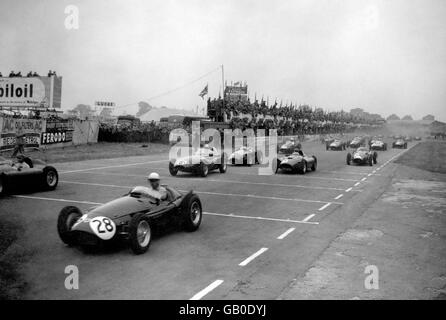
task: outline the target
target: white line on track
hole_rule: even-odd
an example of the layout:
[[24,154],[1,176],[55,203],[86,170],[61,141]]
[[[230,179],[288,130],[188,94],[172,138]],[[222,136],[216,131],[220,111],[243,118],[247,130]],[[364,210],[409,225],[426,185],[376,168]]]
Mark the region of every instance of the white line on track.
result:
[[83,201],[64,199],[51,198],[43,197],[31,196],[17,195],[13,195],[13,197],[19,198],[32,199],[37,200],[54,201],[61,202],[76,203],[94,205],[100,205],[103,203],[91,202],[87,201]]
[[282,240],[283,239],[287,236],[296,229],[294,228],[290,228],[278,237],[277,238],[278,240]]
[[348,192],[352,191],[352,187],[349,188],[344,191]]
[[212,291],[224,282],[223,280],[217,280],[211,283],[211,284],[202,290],[200,291],[191,298],[189,299],[192,300],[199,300]]
[[[335,171],[320,171],[318,172],[327,173],[341,174],[358,175],[364,175],[368,174],[367,172],[363,173],[365,172],[356,172],[358,173],[352,172]],[[376,174],[379,175],[381,174]]]
[[240,266],[246,266],[248,264],[257,257],[269,249],[267,248],[262,248],[256,252],[246,259],[242,261],[239,265]]
[[360,182],[357,182],[353,185],[356,186],[360,185]]
[[339,200],[337,199],[339,199],[344,196],[342,195],[344,194],[341,194],[337,196],[333,199]]
[[328,203],[319,208],[318,211],[321,211],[325,209],[332,204],[331,203],[331,202]]
[[310,215],[306,217],[306,218],[301,221],[303,222],[307,222],[315,216],[315,214],[310,214]]
[[[327,201],[315,200],[304,199],[292,198],[272,197],[268,196],[262,196],[251,194],[240,194],[222,193],[214,192],[200,191],[194,190],[195,193],[200,194],[223,196],[244,197],[251,198],[266,199],[275,200],[294,201],[298,202],[319,203],[327,203]],[[127,189],[132,187],[128,186],[124,186],[104,184],[90,183],[71,181],[61,180],[60,182],[71,184],[87,185],[96,186],[108,187],[119,188],[123,188]],[[336,202],[332,202],[330,203],[342,205],[344,203]],[[187,192],[190,190],[183,190],[179,189],[178,191],[183,192]]]
[[143,165],[154,163],[166,162],[169,160],[154,160],[156,161],[151,161],[135,163],[126,164],[118,165],[114,165],[101,167],[97,167],[82,169],[72,170],[66,171],[62,171],[59,173],[71,173],[84,172],[98,170],[113,168],[126,167],[132,166]]
[[360,180],[362,181],[366,181],[367,177],[366,179],[365,177]]
[[203,212],[204,215],[209,215],[226,217],[237,218],[245,219],[262,220],[266,221],[283,222],[289,223],[306,224],[318,225],[320,223],[318,222],[313,222],[302,220],[281,219],[281,218],[260,217],[249,216],[243,215],[236,215],[231,213],[229,214],[224,214],[207,212]]
[[372,176],[371,172],[370,174],[366,175],[369,177]]

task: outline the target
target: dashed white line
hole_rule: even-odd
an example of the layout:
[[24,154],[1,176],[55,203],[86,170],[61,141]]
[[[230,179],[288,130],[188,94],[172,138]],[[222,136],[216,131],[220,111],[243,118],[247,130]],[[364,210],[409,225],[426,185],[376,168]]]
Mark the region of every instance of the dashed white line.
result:
[[352,190],[352,187],[349,188],[344,191],[349,192]]
[[149,164],[154,163],[166,162],[169,160],[158,160],[154,161],[151,161],[135,163],[118,165],[114,165],[101,167],[97,167],[82,169],[66,171],[62,171],[59,173],[69,173],[84,172],[89,171],[106,169],[113,168],[125,167],[141,165]]
[[370,174],[366,175],[369,177],[372,176],[371,172]]
[[365,177],[360,180],[362,181],[366,181],[367,177],[366,179]]
[[91,202],[87,201],[83,201],[64,199],[51,198],[41,197],[31,196],[17,195],[13,195],[13,197],[20,198],[30,199],[39,200],[54,201],[61,202],[76,203],[94,205],[100,205],[103,203]]
[[320,223],[318,222],[312,222],[301,220],[282,219],[280,218],[260,217],[249,216],[245,215],[236,215],[232,213],[228,214],[224,214],[209,212],[203,212],[204,215],[208,215],[219,216],[236,218],[247,219],[262,220],[267,221],[284,222],[289,223],[308,224],[312,224],[316,225]]
[[339,199],[344,196],[342,195],[344,194],[341,194],[337,196],[333,199],[339,200],[337,199]]
[[296,229],[294,228],[290,228],[278,237],[277,238],[278,240],[282,240],[283,239],[287,236]]
[[320,211],[321,211],[327,208],[327,207],[331,205],[331,202],[328,203],[318,209]]
[[240,266],[246,266],[248,264],[257,257],[269,249],[267,248],[262,248],[256,252],[246,259],[242,261],[239,265]]
[[360,185],[360,182],[358,182],[353,185],[356,186]]
[[307,222],[315,216],[315,214],[311,214],[308,216],[303,220],[301,221],[303,222]]
[[217,280],[213,282],[208,286],[193,296],[190,300],[199,300],[216,288],[224,282],[223,280]]

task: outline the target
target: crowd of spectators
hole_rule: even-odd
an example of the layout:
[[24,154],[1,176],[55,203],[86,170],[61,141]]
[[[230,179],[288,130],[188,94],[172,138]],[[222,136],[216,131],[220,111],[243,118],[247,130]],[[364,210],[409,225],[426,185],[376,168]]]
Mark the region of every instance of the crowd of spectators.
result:
[[307,105],[280,105],[276,102],[269,106],[263,99],[260,103],[256,100],[252,104],[249,99],[245,100],[240,99],[237,101],[224,101],[220,97],[217,99],[208,99],[207,104],[208,116],[216,121],[225,121],[230,123],[232,129],[238,128],[243,130],[247,128],[260,129],[276,129],[279,135],[290,135],[321,134],[350,132],[361,126],[377,126],[383,123],[383,119],[378,115],[372,115],[365,112],[359,113],[353,113],[342,111],[331,112],[323,110],[322,108],[313,108]]
[[155,142],[168,143],[169,134],[172,129],[182,127],[182,124],[178,124],[174,126],[163,126],[153,121],[146,123],[140,123],[136,125],[126,123],[120,124],[101,122],[99,125],[99,130],[98,141],[115,142]]

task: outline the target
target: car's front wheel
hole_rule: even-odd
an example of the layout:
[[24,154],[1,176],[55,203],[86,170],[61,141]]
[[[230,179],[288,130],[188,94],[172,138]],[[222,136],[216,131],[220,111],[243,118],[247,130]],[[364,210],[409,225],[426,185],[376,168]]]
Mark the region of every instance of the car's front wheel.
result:
[[45,188],[49,190],[53,190],[57,187],[58,181],[58,174],[55,168],[50,166],[43,168],[43,184]]
[[198,196],[193,194],[187,199],[185,199],[185,202],[182,208],[182,212],[181,212],[183,220],[183,225],[185,230],[191,232],[196,231],[199,227],[201,223],[202,219],[202,207],[201,202]]
[[205,163],[201,162],[200,165],[200,174],[202,177],[206,177],[208,175],[209,169],[207,165]]
[[151,242],[152,232],[149,220],[144,213],[140,213],[133,216],[130,222],[129,229],[129,233],[130,247],[132,251],[136,254],[141,254],[145,253],[148,249]]
[[79,208],[72,206],[67,206],[62,209],[59,214],[57,224],[57,228],[60,239],[66,244],[71,246],[76,245],[76,239],[72,236],[71,229],[76,222],[82,217],[82,213]]
[[171,162],[169,162],[169,172],[172,176],[176,176],[178,172],[178,168],[176,168],[174,164]]

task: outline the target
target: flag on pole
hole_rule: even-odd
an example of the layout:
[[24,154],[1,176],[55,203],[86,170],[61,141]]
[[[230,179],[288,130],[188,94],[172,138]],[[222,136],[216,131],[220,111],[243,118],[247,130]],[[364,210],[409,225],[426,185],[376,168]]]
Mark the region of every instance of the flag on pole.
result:
[[203,99],[204,96],[208,94],[208,83],[200,93],[199,96]]

